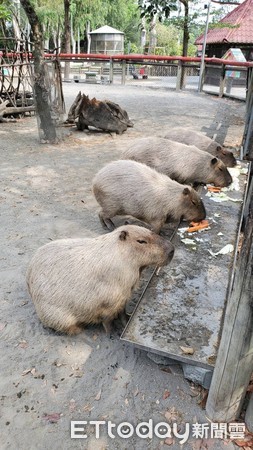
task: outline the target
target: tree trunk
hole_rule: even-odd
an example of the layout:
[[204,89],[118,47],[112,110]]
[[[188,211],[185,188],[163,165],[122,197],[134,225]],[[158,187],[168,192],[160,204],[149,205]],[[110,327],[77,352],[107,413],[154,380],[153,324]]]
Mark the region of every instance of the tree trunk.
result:
[[187,56],[188,52],[189,34],[189,25],[188,27],[189,19],[189,7],[188,0],[180,0],[181,2],[184,6],[185,10],[183,28],[183,47],[182,56]]
[[14,34],[15,38],[17,42],[17,44],[16,51],[19,52],[20,50],[20,44],[21,36],[20,25],[15,14],[14,14],[12,18],[12,22]]
[[[188,52],[189,34],[189,0],[180,0],[183,5],[184,5],[185,11],[184,15],[183,32],[183,45],[182,56],[187,56]],[[186,81],[186,69],[183,65],[182,68],[182,73],[180,87],[181,89],[185,87]]]
[[80,27],[78,24],[77,35],[77,53],[80,54]]
[[149,54],[153,54],[155,53],[155,49],[157,40],[156,33],[156,15],[154,15],[150,23],[149,41],[148,55]]
[[[64,45],[63,52],[67,53],[71,53],[71,34],[70,13],[70,4],[71,0],[64,0]],[[69,80],[70,74],[70,63],[69,61],[65,61],[64,78],[65,80]]]
[[90,100],[88,96],[79,92],[70,109],[68,115],[67,123],[73,124],[77,118],[77,128],[82,131],[90,126],[106,131],[115,132],[118,134],[122,134],[128,127],[132,127],[133,124],[129,118],[127,112],[121,108],[118,104],[107,100],[103,101],[99,101],[94,98]]
[[141,21],[141,52],[144,53],[146,44],[146,33],[145,22],[145,18],[143,17]]
[[91,44],[90,29],[90,21],[87,21],[86,24],[86,30],[87,46],[87,54],[91,53],[90,52]]
[[20,0],[30,23],[33,35],[34,45],[34,50],[33,54],[34,58],[34,93],[38,118],[39,116],[40,128],[44,134],[44,140],[51,142],[56,142],[56,130],[51,115],[48,90],[46,86],[46,76],[45,63],[43,59],[44,47],[42,28],[37,15],[30,1],[31,0]]
[[76,54],[76,42],[74,34],[73,23],[73,15],[71,12],[71,35],[72,49],[72,53],[75,54]]

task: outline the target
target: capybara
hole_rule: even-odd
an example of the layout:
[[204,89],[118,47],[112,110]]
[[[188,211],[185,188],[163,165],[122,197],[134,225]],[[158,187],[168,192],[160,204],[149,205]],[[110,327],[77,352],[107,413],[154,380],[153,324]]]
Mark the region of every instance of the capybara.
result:
[[53,329],[71,334],[76,334],[83,330],[81,324],[95,324],[102,323],[106,331],[109,332],[111,323],[124,309],[126,303],[139,280],[142,269],[150,265],[160,266],[168,264],[172,259],[174,252],[174,247],[171,242],[145,228],[133,225],[126,225],[117,228],[114,232],[94,238],[61,239],[49,243],[39,248],[33,257],[28,268],[26,278],[29,291],[39,317],[44,325]]
[[93,191],[96,198],[102,209],[99,214],[99,216],[102,226],[113,229],[114,225],[111,219],[117,215],[130,215],[149,224],[154,232],[159,233],[167,219],[177,220],[183,218],[189,221],[202,221],[206,216],[206,211],[200,196],[190,186],[182,185],[162,174],[144,164],[130,160],[120,160],[109,163],[98,172],[94,178],[93,183]]
[[211,154],[222,160],[224,164],[228,167],[234,167],[236,164],[236,160],[232,152],[227,150],[218,143],[200,132],[195,131],[189,128],[181,127],[176,127],[169,130],[164,137],[168,139],[183,143],[189,145],[194,145],[198,148]]
[[151,167],[177,181],[184,184],[195,183],[213,183],[215,186],[226,187],[232,182],[232,178],[227,168],[221,160],[214,157],[208,153],[203,151],[192,145],[191,146],[163,138],[156,137],[133,139],[130,147],[123,152],[122,159],[131,159],[145,164]]

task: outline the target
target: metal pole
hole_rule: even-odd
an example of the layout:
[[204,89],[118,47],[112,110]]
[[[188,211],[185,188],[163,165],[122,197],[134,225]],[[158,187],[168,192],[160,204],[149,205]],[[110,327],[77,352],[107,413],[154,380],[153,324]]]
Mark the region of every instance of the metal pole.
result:
[[202,49],[201,61],[199,77],[198,92],[201,92],[202,88],[202,80],[204,72],[205,60],[205,54],[207,37],[209,22],[210,8],[211,4],[211,0],[208,1],[207,9],[207,13],[206,24],[205,28],[203,44]]

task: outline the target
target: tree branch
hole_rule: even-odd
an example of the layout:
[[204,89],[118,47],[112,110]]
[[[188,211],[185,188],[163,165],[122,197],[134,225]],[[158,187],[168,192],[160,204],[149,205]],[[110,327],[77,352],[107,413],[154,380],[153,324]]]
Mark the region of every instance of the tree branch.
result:
[[241,3],[233,1],[229,1],[215,0],[211,0],[212,3],[215,3],[223,5],[240,5]]

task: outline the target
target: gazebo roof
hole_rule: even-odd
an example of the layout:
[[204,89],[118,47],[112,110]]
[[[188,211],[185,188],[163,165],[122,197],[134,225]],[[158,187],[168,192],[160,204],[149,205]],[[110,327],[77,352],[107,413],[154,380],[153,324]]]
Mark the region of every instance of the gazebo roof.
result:
[[[219,23],[228,23],[237,27],[231,28],[226,27],[222,28],[218,28],[208,31],[207,38],[207,44],[222,43],[237,43],[244,44],[253,43],[253,0],[246,0],[224,17]],[[203,34],[197,38],[195,42],[196,45],[203,44],[203,39],[204,35]]]
[[90,32],[90,34],[124,34],[124,33],[120,31],[109,26],[105,25],[105,26],[99,28],[95,30]]

